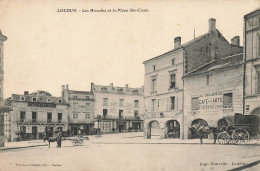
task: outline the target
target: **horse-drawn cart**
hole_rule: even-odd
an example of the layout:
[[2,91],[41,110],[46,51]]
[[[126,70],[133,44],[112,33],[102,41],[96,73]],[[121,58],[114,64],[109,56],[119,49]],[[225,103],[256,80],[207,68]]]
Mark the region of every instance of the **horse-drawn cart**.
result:
[[225,122],[223,125],[219,125],[219,132],[217,136],[217,139],[220,144],[240,144],[247,143],[250,141],[258,141],[259,139],[259,119],[257,116],[253,115],[244,115],[236,113],[233,117],[225,117],[223,118]]

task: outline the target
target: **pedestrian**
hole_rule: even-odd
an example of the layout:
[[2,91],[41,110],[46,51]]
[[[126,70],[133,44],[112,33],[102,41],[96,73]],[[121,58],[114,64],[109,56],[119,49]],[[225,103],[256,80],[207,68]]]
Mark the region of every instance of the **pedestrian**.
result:
[[57,147],[60,148],[61,147],[61,143],[62,133],[60,129],[58,129],[57,138]]

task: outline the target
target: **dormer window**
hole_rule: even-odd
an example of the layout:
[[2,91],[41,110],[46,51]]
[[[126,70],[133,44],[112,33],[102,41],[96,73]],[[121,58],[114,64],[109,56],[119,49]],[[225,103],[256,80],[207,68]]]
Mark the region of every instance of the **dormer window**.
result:
[[36,102],[36,99],[37,98],[33,97],[33,102]]
[[58,102],[59,102],[60,105],[62,102],[61,98]]
[[47,102],[50,103],[51,101],[51,99],[47,99]]
[[124,92],[123,91],[122,87],[121,89],[120,87],[117,91],[120,93]]
[[136,89],[132,91],[134,95],[135,94],[138,94],[138,90]]
[[20,99],[21,101],[25,101],[25,97],[23,96],[21,96]]
[[103,91],[107,91],[107,87],[102,87],[101,90]]

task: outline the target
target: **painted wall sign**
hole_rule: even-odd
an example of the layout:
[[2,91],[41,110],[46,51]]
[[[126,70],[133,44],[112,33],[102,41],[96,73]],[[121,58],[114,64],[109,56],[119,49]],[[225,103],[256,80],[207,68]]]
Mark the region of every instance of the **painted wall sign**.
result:
[[50,103],[46,103],[32,102],[28,102],[28,106],[39,107],[49,107],[56,108],[56,104]]
[[206,110],[221,109],[223,105],[223,97],[222,92],[212,92],[214,93],[209,93],[200,95],[199,98],[199,106],[200,110]]

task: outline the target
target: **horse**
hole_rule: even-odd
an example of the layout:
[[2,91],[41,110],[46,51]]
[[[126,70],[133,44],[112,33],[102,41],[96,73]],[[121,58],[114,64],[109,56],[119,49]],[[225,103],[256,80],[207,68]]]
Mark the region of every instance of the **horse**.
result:
[[214,140],[213,144],[217,144],[216,143],[218,132],[218,128],[216,127],[211,127],[207,125],[204,125],[200,123],[192,125],[192,127],[190,129],[198,135],[200,140],[200,144],[203,144],[203,139],[202,139],[205,134],[208,135],[212,133],[214,136]]
[[45,143],[46,139],[47,140],[49,144],[48,147],[49,149],[50,145],[50,142],[57,142],[58,137],[47,137],[43,139]]

